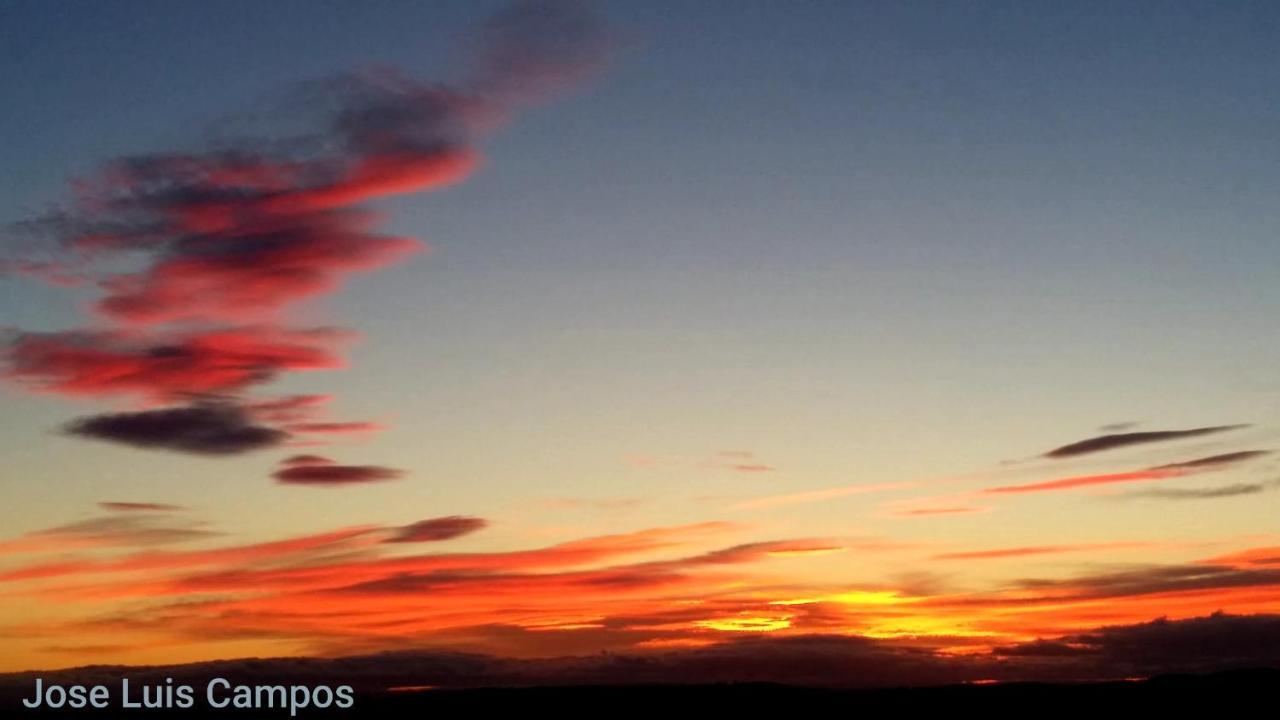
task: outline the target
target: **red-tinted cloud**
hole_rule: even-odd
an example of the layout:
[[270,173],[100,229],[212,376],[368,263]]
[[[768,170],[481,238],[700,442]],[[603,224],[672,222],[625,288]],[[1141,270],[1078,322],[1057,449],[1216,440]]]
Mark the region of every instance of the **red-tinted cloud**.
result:
[[1218,470],[1267,455],[1269,451],[1239,451],[1167,464],[1136,471],[1070,477],[1035,483],[987,488],[984,493],[1020,493],[1062,490],[1091,486],[1167,479],[1191,474]]
[[997,494],[1036,492],[1070,489],[1091,486],[1165,479],[1185,474],[1182,470],[1171,468],[1166,469],[1152,469],[1129,472],[1076,476],[1035,483],[987,488],[982,492]]
[[400,478],[404,471],[386,467],[371,465],[309,464],[295,464],[276,471],[272,476],[281,483],[306,485],[331,486],[363,483]]
[[482,518],[461,516],[449,516],[420,521],[398,529],[397,533],[385,542],[394,543],[433,542],[452,539],[476,532],[488,526],[488,522]]
[[325,394],[308,394],[304,395],[292,395],[266,400],[260,400],[247,403],[244,407],[256,417],[264,421],[279,423],[296,423],[310,419],[332,400],[332,396]]
[[345,335],[329,329],[289,330],[266,326],[180,332],[151,335],[116,331],[93,331],[19,335],[9,347],[7,376],[38,390],[76,396],[137,395],[152,401],[165,401],[195,394],[217,394],[237,391],[274,379],[283,372],[340,368],[344,364],[334,353],[333,346]]
[[1148,547],[1150,543],[1130,542],[1114,542],[1110,543],[1088,543],[1084,544],[1012,547],[978,551],[952,552],[934,555],[932,559],[945,560],[973,560],[1013,558],[1040,555],[1142,547]]
[[896,510],[891,513],[893,515],[907,517],[917,517],[941,515],[968,514],[987,511],[987,508],[968,506],[946,506],[944,507],[931,507]]
[[[143,447],[220,453],[278,444],[290,429],[302,433],[367,432],[378,428],[372,423],[327,422],[314,416],[320,395],[251,402],[235,395],[291,371],[333,369],[341,365],[327,339],[283,325],[292,306],[336,291],[352,276],[393,265],[427,248],[420,240],[379,232],[380,216],[367,206],[380,198],[438,189],[465,180],[482,161],[476,141],[524,102],[541,98],[578,78],[602,60],[604,33],[592,14],[575,5],[553,5],[504,12],[479,34],[472,73],[462,87],[448,88],[394,72],[345,74],[309,85],[309,125],[298,136],[254,139],[206,152],[169,152],[118,158],[76,184],[74,202],[20,225],[42,242],[41,258],[0,259],[0,271],[34,274],[64,283],[90,274],[103,294],[95,301],[96,326],[77,332],[19,335],[6,351],[5,374],[32,389],[78,396],[137,395],[150,405],[188,403],[193,396],[218,396],[224,408],[172,407],[83,419],[72,424],[71,433]],[[378,466],[331,466],[321,469],[284,469],[281,481],[332,484],[389,478],[395,472]]]
[[337,464],[332,460],[323,456],[311,454],[299,454],[288,457],[281,461],[281,465],[288,466],[301,466],[330,465]]

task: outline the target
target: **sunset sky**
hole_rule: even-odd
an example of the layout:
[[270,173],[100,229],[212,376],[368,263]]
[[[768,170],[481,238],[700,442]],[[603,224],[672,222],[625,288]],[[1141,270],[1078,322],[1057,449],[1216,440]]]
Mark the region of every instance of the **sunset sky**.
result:
[[848,635],[965,656],[1152,619],[1280,613],[1280,344],[1274,323],[1280,310],[1279,6],[1265,3],[625,2],[580,3],[38,2],[0,3],[0,337],[4,388],[0,389],[0,671],[441,647],[520,658],[687,649],[753,636]]

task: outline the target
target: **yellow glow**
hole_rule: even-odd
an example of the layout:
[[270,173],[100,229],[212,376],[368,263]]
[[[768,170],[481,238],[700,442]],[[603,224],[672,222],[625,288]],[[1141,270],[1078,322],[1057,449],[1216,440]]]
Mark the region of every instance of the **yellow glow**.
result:
[[918,598],[903,597],[896,591],[851,591],[832,595],[771,601],[771,605],[801,605],[822,602],[831,602],[856,605],[890,605],[917,602]]
[[771,551],[766,554],[770,557],[784,557],[815,556],[826,555],[844,552],[847,548],[839,547],[827,547],[823,548],[791,549]]
[[695,622],[695,626],[700,628],[731,632],[769,632],[789,628],[791,624],[791,615],[778,617],[752,616],[713,619]]
[[962,623],[958,623],[951,619],[932,617],[903,617],[873,625],[861,632],[862,635],[875,638],[892,638],[926,636],[955,637],[993,637],[1000,633],[974,630]]

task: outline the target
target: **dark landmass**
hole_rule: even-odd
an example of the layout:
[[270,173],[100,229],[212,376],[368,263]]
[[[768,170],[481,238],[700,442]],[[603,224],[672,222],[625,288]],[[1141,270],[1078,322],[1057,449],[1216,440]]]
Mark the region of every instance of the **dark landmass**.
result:
[[[162,666],[98,665],[0,675],[0,718],[37,714],[49,717],[290,717],[291,706],[301,706],[293,716],[416,717],[473,710],[599,715],[611,711],[679,712],[703,706],[719,712],[823,710],[1001,710],[1031,713],[1068,707],[1106,712],[1129,708],[1251,707],[1274,715],[1272,703],[1280,687],[1280,615],[1214,615],[1198,618],[1153,621],[992,648],[986,653],[946,654],[899,641],[840,635],[747,637],[703,647],[539,658],[519,658],[421,648],[341,657],[244,658]],[[46,686],[102,686],[109,697],[104,708],[27,709],[21,701],[34,695],[38,679]],[[126,678],[135,703],[147,687],[153,694],[187,686],[193,702],[130,710],[122,703]],[[212,707],[208,690],[214,679],[224,679],[212,700],[230,699],[240,687],[267,695],[256,709]],[[354,707],[317,710],[306,696],[319,687],[327,695],[345,685]]]

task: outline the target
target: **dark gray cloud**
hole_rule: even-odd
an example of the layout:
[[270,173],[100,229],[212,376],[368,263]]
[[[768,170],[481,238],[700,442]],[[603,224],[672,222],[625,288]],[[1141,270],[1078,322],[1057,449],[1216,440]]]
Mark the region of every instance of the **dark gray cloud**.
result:
[[141,502],[105,501],[98,503],[99,507],[106,510],[126,512],[172,512],[185,510],[186,508],[176,505],[159,503]]
[[1146,567],[1116,572],[1087,575],[1075,578],[1046,580],[1038,579],[1025,580],[1020,583],[1023,587],[1039,590],[1058,590],[1066,592],[1074,599],[1128,597],[1158,593],[1209,590],[1244,587],[1280,587],[1280,569],[1253,569],[1206,563]]
[[1213,426],[1183,430],[1118,433],[1103,435],[1068,444],[1054,449],[1044,454],[1044,457],[1055,458],[1072,457],[1134,445],[1183,439],[1210,435],[1248,427],[1248,425],[1238,424],[1234,425]]
[[1280,667],[1280,615],[1230,615],[1220,612],[1211,616],[1181,620],[1158,619],[1147,623],[1103,628],[1050,641],[1039,641],[996,650],[995,654],[1011,657],[1049,657],[1068,660],[1078,671],[1097,673],[1100,677],[1135,676],[1181,672],[1203,672],[1237,668]]
[[431,542],[448,540],[479,531],[488,526],[488,521],[480,517],[457,516],[448,516],[424,520],[399,528],[394,536],[384,542],[393,543]]
[[205,455],[231,455],[281,445],[290,435],[284,431],[254,424],[243,410],[231,404],[206,404],[144,411],[107,414],[85,417],[73,421],[64,428],[68,434],[143,448],[168,450]]
[[1167,500],[1191,500],[1224,498],[1258,494],[1272,490],[1280,486],[1278,482],[1268,483],[1239,483],[1210,487],[1186,488],[1158,488],[1129,493],[1119,497],[1125,498],[1143,498]]
[[1151,469],[1200,469],[1211,468],[1244,462],[1253,459],[1270,454],[1270,451],[1252,450],[1254,451],[1241,451],[1221,454],[1180,462],[1157,466]]

